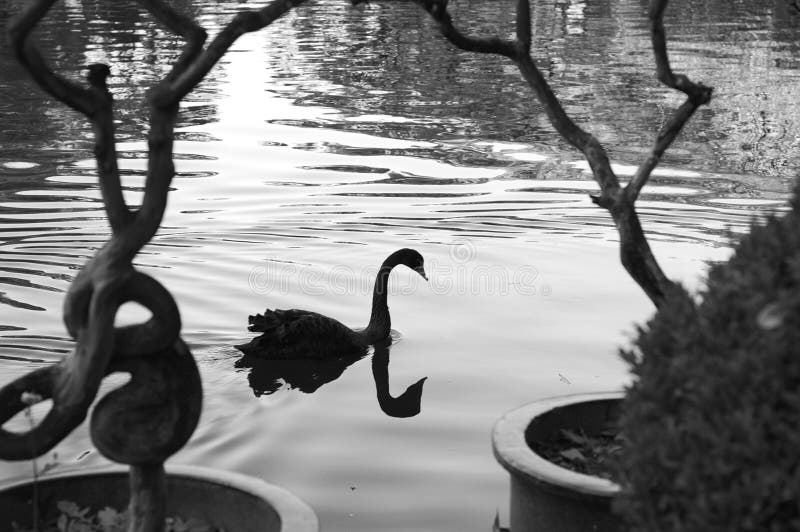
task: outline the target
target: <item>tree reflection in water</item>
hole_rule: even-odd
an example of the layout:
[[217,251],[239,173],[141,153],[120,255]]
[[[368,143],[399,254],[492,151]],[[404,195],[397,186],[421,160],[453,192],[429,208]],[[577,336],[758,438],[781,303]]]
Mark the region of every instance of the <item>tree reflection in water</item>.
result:
[[[285,386],[309,394],[314,392],[322,386],[340,377],[349,366],[368,355],[359,354],[324,360],[310,359],[272,360],[244,355],[233,364],[238,368],[250,368],[247,381],[256,396],[269,395]],[[391,417],[405,418],[415,416],[421,412],[421,399],[426,376],[407,387],[401,395],[394,397],[390,394],[389,375],[390,348],[391,341],[373,346],[372,369],[378,403],[382,411]]]

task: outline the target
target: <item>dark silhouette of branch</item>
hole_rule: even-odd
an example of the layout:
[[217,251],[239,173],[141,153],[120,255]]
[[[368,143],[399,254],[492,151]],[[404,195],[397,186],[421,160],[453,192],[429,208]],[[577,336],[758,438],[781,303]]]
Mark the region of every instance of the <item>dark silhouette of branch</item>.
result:
[[672,71],[669,61],[666,44],[666,34],[663,23],[663,16],[668,0],[650,0],[648,16],[651,34],[651,40],[656,62],[656,71],[658,80],[670,87],[683,92],[687,95],[687,99],[673,114],[659,132],[655,144],[646,160],[639,167],[626,188],[626,195],[631,202],[635,201],[639,193],[663,154],[675,139],[685,124],[691,117],[699,106],[707,103],[711,100],[712,89],[701,84],[693,83],[687,76],[680,74],[676,74]]
[[[305,0],[274,0],[261,9],[239,12],[219,33],[209,45],[182,69],[173,79],[159,87],[153,98],[154,104],[158,106],[167,106],[176,104],[192,90],[219,61],[238,38],[247,33],[257,31],[266,27],[293,8],[302,4]],[[167,5],[160,2],[153,2],[166,9],[170,9]]]
[[131,258],[154,236],[161,222],[171,181],[174,175],[173,150],[174,127],[177,116],[179,102],[200,83],[239,37],[247,33],[262,29],[305,0],[274,0],[262,9],[238,12],[204,50],[205,31],[189,19],[177,13],[166,3],[159,0],[140,0],[141,4],[149,10],[154,9],[154,16],[172,30],[188,39],[188,44],[168,76],[154,88],[150,96],[151,116],[148,138],[149,152],[147,173],[145,183],[145,192],[135,225],[130,231],[124,242],[124,253]]
[[41,0],[26,3],[22,11],[10,21],[8,28],[9,40],[19,62],[26,67],[40,87],[53,97],[86,116],[91,122],[95,138],[95,154],[100,180],[100,186],[107,215],[113,231],[118,232],[125,228],[131,217],[123,197],[115,147],[115,133],[113,121],[113,101],[106,85],[106,78],[110,72],[107,66],[97,64],[88,66],[89,87],[84,87],[57,74],[49,68],[37,48],[28,38],[29,34],[53,4],[55,0]]
[[17,59],[28,71],[41,88],[55,98],[72,108],[88,116],[93,114],[96,103],[94,96],[89,89],[83,87],[56,74],[49,69],[39,51],[27,38],[36,25],[45,15],[56,0],[42,0],[25,3],[20,13],[10,20],[7,30],[10,45],[14,51]]
[[529,0],[518,0],[516,18],[516,39],[521,48],[519,55],[530,53],[532,34]]
[[439,24],[441,32],[449,41],[462,50],[479,53],[498,54],[514,59],[517,55],[516,43],[495,37],[483,38],[477,38],[464,35],[454,25],[451,16],[447,10],[447,0],[417,0]]
[[[526,82],[535,93],[552,125],[563,138],[583,153],[600,188],[600,194],[591,199],[610,213],[620,236],[620,256],[622,264],[656,306],[660,306],[672,282],[666,277],[652,252],[635,209],[635,201],[663,154],[698,107],[710,101],[711,88],[691,82],[686,76],[672,72],[667,55],[663,16],[668,0],[650,0],[649,21],[658,79],[668,86],[687,94],[688,100],[676,110],[658,134],[656,142],[649,155],[625,188],[621,188],[619,180],[613,171],[606,150],[595,137],[577,125],[567,114],[531,56],[531,21],[529,0],[518,0],[516,16],[516,37],[513,42],[497,38],[478,38],[465,35],[456,28],[447,9],[447,0],[414,0],[427,11],[438,24],[442,35],[455,46],[465,51],[503,55],[515,62]],[[357,4],[363,0],[353,0]]]
[[184,72],[189,65],[201,52],[207,37],[207,32],[192,19],[176,11],[168,4],[160,0],[138,0],[138,2],[160,22],[175,33],[183,37],[186,41],[183,53],[173,66],[173,68],[166,78],[167,81],[173,81],[176,77]]

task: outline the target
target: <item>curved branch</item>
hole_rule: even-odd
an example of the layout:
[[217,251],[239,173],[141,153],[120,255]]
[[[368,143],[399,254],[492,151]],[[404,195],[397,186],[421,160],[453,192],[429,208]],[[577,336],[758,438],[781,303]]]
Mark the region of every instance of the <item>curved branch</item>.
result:
[[181,326],[181,320],[177,304],[172,296],[163,285],[147,274],[134,270],[119,290],[116,297],[120,305],[129,302],[137,302],[150,311],[151,317],[144,323],[114,328],[114,350],[116,359],[121,360],[134,356],[145,357],[152,353],[165,349],[174,343],[179,337]]
[[521,46],[521,53],[528,54],[530,53],[531,43],[531,20],[529,0],[518,0],[516,15],[516,40]]
[[171,30],[181,36],[187,41],[183,52],[166,78],[167,81],[172,81],[185,71],[188,66],[201,52],[208,33],[192,19],[175,10],[167,3],[160,0],[137,0],[141,5],[159,21]]
[[169,107],[176,104],[200,83],[208,73],[218,62],[239,37],[247,33],[259,30],[269,25],[293,8],[301,4],[307,0],[273,0],[270,4],[259,10],[244,11],[237,14],[203,51],[197,55],[168,83],[162,84],[153,95],[153,105],[160,107]]
[[578,126],[568,115],[530,56],[526,54],[518,60],[517,65],[523,77],[532,89],[543,106],[549,120],[558,133],[572,145],[583,153],[589,164],[594,176],[601,188],[601,198],[598,202],[604,206],[615,201],[619,191],[619,182],[617,176],[612,170],[608,156],[603,146],[595,137]]
[[95,404],[90,420],[90,434],[97,449],[106,457],[117,462],[140,465],[160,463],[177,451],[187,442],[196,427],[202,408],[202,385],[196,363],[188,348],[182,340],[178,340],[164,349],[141,356],[121,359],[115,356],[110,363],[109,372],[125,372],[130,374],[130,380],[120,387],[109,392]]
[[618,204],[610,209],[613,218],[620,238],[620,260],[626,270],[642,289],[657,308],[663,303],[670,287],[674,284],[664,273],[653,254],[643,230],[633,203],[622,195]]
[[136,213],[135,221],[126,232],[125,238],[120,241],[124,254],[131,259],[155,234],[162,220],[166,205],[168,191],[175,172],[173,158],[174,132],[179,103],[211,70],[240,36],[264,28],[298,5],[306,0],[275,0],[260,10],[243,11],[236,15],[204,50],[201,49],[206,33],[189,18],[179,14],[161,0],[139,0],[142,5],[164,24],[187,39],[186,48],[168,76],[150,94],[151,112],[148,140],[149,153],[145,192],[140,210]]
[[[87,321],[77,332],[77,344],[73,352],[56,364],[33,371],[0,388],[0,459],[17,460],[40,456],[54,447],[85,419],[88,409],[95,397],[102,378],[109,373],[108,361],[112,355],[114,318],[119,305],[113,296],[120,280],[114,279],[98,287],[91,293]],[[41,421],[27,432],[11,432],[1,428],[3,424],[28,406],[21,400],[23,392],[33,392],[45,399],[52,399],[52,407]]]
[[32,392],[41,396],[45,401],[53,396],[56,380],[64,365],[63,360],[61,363],[37,369],[16,379],[0,388],[0,460],[19,460],[35,458],[55,447],[69,432],[83,420],[85,413],[78,419],[72,418],[57,410],[55,405],[37,427],[27,432],[12,432],[2,428],[3,424],[30,406],[22,400],[23,393]]
[[111,74],[108,66],[104,64],[93,64],[88,66],[89,72],[87,78],[94,97],[98,105],[94,113],[89,116],[93,128],[95,139],[95,146],[94,151],[98,172],[99,184],[106,211],[112,231],[116,234],[123,230],[132,219],[132,214],[127,206],[123,194],[117,156],[113,107],[113,100],[106,83],[106,78]]
[[516,41],[508,42],[497,38],[477,39],[465,36],[453,26],[452,18],[447,11],[447,0],[416,0],[439,24],[442,34],[453,44],[463,50],[484,53],[494,53],[508,57],[516,63],[524,79],[535,93],[552,125],[563,138],[583,153],[601,190],[600,195],[592,197],[593,201],[607,210],[611,215],[620,236],[620,256],[623,266],[657,307],[663,301],[666,288],[671,282],[662,271],[648,244],[634,207],[635,197],[627,197],[620,186],[618,178],[611,167],[607,153],[596,137],[581,128],[568,115],[530,55],[530,40],[531,26],[529,0],[518,0],[516,18]]
[[451,16],[447,10],[447,0],[416,0],[431,16],[439,25],[442,35],[455,46],[463,50],[477,53],[498,54],[513,59],[517,58],[518,52],[515,43],[495,37],[483,38],[470,37],[464,34],[454,26]]
[[[84,420],[104,376],[132,364],[143,364],[180,344],[182,356],[191,361],[191,355],[179,339],[180,319],[174,300],[167,290],[148,275],[128,269],[115,267],[107,257],[101,255],[101,260],[93,263],[81,272],[81,290],[69,300],[78,307],[71,312],[70,332],[78,340],[75,350],[58,363],[32,372],[0,388],[0,459],[23,459],[38,456],[50,450]],[[1,429],[4,423],[27,406],[21,399],[23,392],[33,392],[53,401],[52,407],[40,423],[27,432],[15,433]],[[120,306],[128,301],[137,301],[153,313],[153,317],[143,324],[114,329],[114,320]],[[195,394],[181,394],[195,402],[199,414],[199,403]],[[185,368],[176,374],[191,376]],[[150,364],[167,364],[175,362],[163,361]],[[182,380],[176,387],[185,386]],[[199,376],[195,388],[199,389]]]
[[110,225],[115,233],[123,229],[130,220],[131,216],[122,194],[115,147],[115,137],[113,121],[113,101],[106,85],[106,78],[110,72],[106,65],[90,65],[88,77],[89,87],[85,88],[57,74],[49,68],[38,49],[28,38],[32,30],[45,15],[55,0],[40,0],[27,3],[21,12],[10,21],[8,29],[10,42],[20,63],[25,66],[39,86],[49,94],[63,103],[86,116],[92,124],[95,138],[95,154],[98,170],[101,191]]
[[439,24],[442,34],[454,45],[462,50],[482,53],[492,53],[506,56],[515,62],[527,83],[534,91],[554,128],[571,144],[584,153],[601,187],[602,194],[612,201],[619,188],[618,179],[612,170],[605,150],[595,137],[577,126],[567,114],[539,70],[529,53],[531,28],[529,0],[519,0],[517,7],[516,20],[517,41],[511,42],[496,38],[474,38],[463,35],[453,24],[452,18],[448,12],[446,0],[417,0]]
[[524,79],[535,93],[552,125],[563,138],[583,153],[600,188],[600,195],[591,197],[594,202],[607,210],[613,219],[620,237],[620,259],[626,270],[657,307],[663,302],[667,288],[672,284],[659,265],[647,241],[634,205],[636,197],[663,153],[672,142],[699,104],[707,103],[712,90],[692,83],[685,76],[675,75],[670,68],[666,53],[666,39],[662,22],[666,0],[650,0],[651,27],[659,77],[664,83],[687,93],[689,101],[677,111],[658,136],[658,140],[651,154],[625,189],[621,189],[618,178],[612,169],[606,150],[594,136],[581,128],[568,115],[538,68],[530,53],[531,25],[529,0],[518,0],[516,19],[516,41],[510,42],[497,38],[478,39],[466,36],[453,26],[453,20],[447,10],[447,0],[415,0],[436,20],[443,35],[453,44],[463,50],[482,53],[494,53],[508,57],[516,63]]
[[161,223],[167,204],[167,197],[175,170],[173,158],[174,136],[174,129],[177,118],[178,104],[166,108],[153,105],[151,109],[150,128],[148,135],[148,161],[144,194],[141,207],[137,212],[134,222],[129,226],[119,241],[120,253],[131,260],[139,251],[156,233]]
[[687,95],[687,100],[676,110],[659,132],[656,141],[647,158],[641,164],[625,189],[625,193],[630,201],[635,201],[666,150],[672,143],[699,106],[709,103],[712,93],[712,89],[701,84],[692,82],[687,76],[673,73],[669,60],[666,44],[666,34],[663,22],[663,15],[669,0],[650,0],[649,7],[649,22],[651,34],[651,39],[656,65],[656,72],[658,80],[670,87],[683,92]]
[[27,40],[30,33],[55,2],[55,0],[39,0],[26,3],[21,11],[10,20],[7,30],[10,44],[14,51],[18,61],[26,68],[40,87],[53,97],[72,108],[88,116],[92,114],[95,103],[95,99],[90,91],[73,82],[54,73],[47,65],[41,54],[35,46]]

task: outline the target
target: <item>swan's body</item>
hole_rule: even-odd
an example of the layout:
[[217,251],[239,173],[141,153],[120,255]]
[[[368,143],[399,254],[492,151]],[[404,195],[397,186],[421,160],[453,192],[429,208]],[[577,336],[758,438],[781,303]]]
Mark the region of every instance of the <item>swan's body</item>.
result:
[[425,278],[423,258],[416,250],[401,249],[388,257],[381,266],[374,285],[372,308],[369,324],[363,330],[354,330],[334,319],[315,312],[295,309],[287,310],[267,310],[262,314],[248,317],[249,331],[263,333],[246,344],[234,346],[247,355],[265,358],[281,359],[312,358],[319,359],[346,356],[365,351],[368,346],[390,337],[391,322],[387,302],[388,280],[391,270],[396,266],[402,264],[412,269]]

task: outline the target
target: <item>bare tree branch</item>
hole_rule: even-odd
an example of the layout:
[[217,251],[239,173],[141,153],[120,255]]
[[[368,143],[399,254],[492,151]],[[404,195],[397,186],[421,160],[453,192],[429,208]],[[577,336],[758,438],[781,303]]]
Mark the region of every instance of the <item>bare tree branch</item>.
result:
[[656,307],[660,307],[664,301],[669,289],[674,283],[667,278],[657,261],[650,247],[641,225],[634,203],[620,197],[619,201],[609,209],[616,226],[620,239],[620,259],[627,272],[637,283]]
[[[76,343],[73,352],[58,363],[32,372],[0,388],[0,458],[23,459],[41,455],[52,448],[84,420],[104,377],[112,371],[128,371],[132,379],[125,385],[105,395],[95,406],[90,431],[96,446],[106,457],[131,465],[131,532],[155,532],[163,528],[164,502],[163,494],[164,478],[163,461],[186,443],[197,425],[202,402],[202,386],[194,359],[180,336],[181,319],[174,299],[159,282],[134,269],[132,262],[139,250],[157,233],[165,211],[170,184],[175,172],[173,160],[174,133],[180,100],[197,85],[241,34],[261,29],[304,0],[276,0],[261,10],[240,13],[204,51],[206,32],[192,20],[172,9],[166,0],[137,0],[158,20],[186,40],[183,51],[163,80],[151,92],[148,167],[142,206],[133,214],[124,202],[115,146],[113,99],[106,83],[111,70],[104,64],[88,65],[88,88],[53,73],[28,37],[56,0],[29,0],[19,15],[11,20],[8,30],[11,45],[21,63],[44,90],[88,118],[94,130],[96,159],[102,196],[112,230],[111,238],[74,278],[64,302],[64,323]],[[53,400],[51,409],[38,424],[24,433],[4,430],[3,424],[31,404],[25,393]],[[137,301],[153,313],[148,322],[116,329],[113,322],[120,307],[128,301]]]
[[181,36],[187,41],[182,54],[165,80],[172,81],[185,71],[188,66],[201,52],[208,33],[192,19],[176,11],[167,3],[160,0],[137,0],[143,7],[159,21],[172,31]]
[[625,189],[625,194],[629,201],[635,201],[643,187],[665,151],[672,143],[699,106],[706,104],[711,100],[712,89],[703,85],[692,82],[687,76],[673,73],[670,64],[666,44],[666,34],[663,23],[663,16],[668,0],[650,0],[649,7],[649,20],[652,45],[656,62],[657,77],[661,82],[670,87],[683,92],[687,95],[687,99],[673,114],[659,132],[655,144],[646,160],[639,167]]
[[2,459],[9,460],[31,459],[41,455],[54,447],[85,417],[85,413],[77,420],[71,419],[70,412],[56,411],[58,405],[54,402],[53,408],[35,429],[24,433],[1,429],[2,425],[30,406],[23,402],[22,397],[25,392],[38,394],[44,399],[53,398],[56,379],[64,369],[64,362],[37,369],[18,378],[0,388],[0,448]]
[[464,35],[453,24],[452,18],[447,9],[447,0],[416,0],[439,24],[442,35],[457,47],[463,50],[477,53],[498,54],[513,59],[518,55],[515,43],[495,37],[485,38],[477,38]]
[[8,30],[9,43],[16,55],[18,61],[27,68],[34,79],[47,93],[72,108],[88,116],[92,115],[96,102],[94,96],[90,91],[56,74],[50,70],[37,48],[28,39],[30,33],[54,3],[56,0],[39,0],[25,3],[23,9],[9,21]]
[[[620,236],[620,255],[622,264],[656,306],[660,305],[671,282],[662,271],[646,239],[634,206],[639,181],[643,185],[647,178],[640,179],[635,186],[622,189],[604,148],[595,137],[577,125],[566,112],[530,55],[530,42],[531,26],[529,0],[518,0],[516,18],[516,40],[511,42],[496,38],[475,38],[463,35],[455,26],[447,9],[447,0],[415,0],[438,22],[442,35],[458,48],[468,51],[503,55],[516,63],[524,79],[535,93],[552,125],[563,138],[583,153],[600,188],[600,194],[591,198],[610,213]],[[650,165],[647,176],[681,128],[670,127],[671,122],[685,123],[703,98],[692,92],[693,108],[681,107],[659,136],[659,141],[653,153],[643,166]],[[660,73],[673,85],[694,92],[696,86],[688,84],[685,76],[676,76],[669,70],[664,43],[657,53],[663,55],[664,60],[659,60]],[[655,2],[651,4],[654,15],[653,33],[654,46],[665,40],[660,22],[665,2]],[[668,70],[663,74],[665,63]]]
[[529,54],[531,46],[532,33],[531,28],[531,20],[529,0],[518,0],[516,15],[516,40],[521,45],[521,49],[517,54]]
[[[517,11],[517,30],[518,40],[514,42],[507,41],[497,38],[475,38],[463,35],[453,24],[452,18],[446,8],[447,0],[417,0],[439,24],[443,36],[459,49],[480,53],[491,53],[505,56],[517,63],[521,73],[542,104],[551,123],[568,142],[583,152],[601,185],[601,195],[609,197],[600,202],[611,202],[619,188],[618,180],[612,170],[604,149],[597,139],[576,125],[566,113],[559,101],[542,75],[529,53],[530,47],[530,8],[527,0],[519,0]],[[519,35],[527,36],[527,41],[519,39]]]
[[132,214],[123,197],[116,147],[113,105],[113,99],[107,87],[106,79],[110,72],[109,66],[102,64],[93,64],[88,67],[89,73],[87,77],[93,94],[99,104],[95,112],[90,116],[95,138],[95,147],[94,152],[98,170],[99,184],[109,222],[113,232],[118,233],[124,229],[132,219]]
[[161,85],[153,96],[153,102],[157,107],[175,105],[198,84],[217,63],[239,37],[247,33],[257,31],[267,26],[295,7],[301,4],[307,0],[274,0],[260,10],[241,11],[233,19],[194,60],[190,63],[169,83]]
[[148,162],[145,183],[145,191],[140,209],[136,213],[135,221],[130,225],[119,243],[120,253],[132,260],[141,248],[155,235],[163,218],[167,203],[167,196],[175,170],[173,159],[174,129],[177,120],[178,106],[177,102],[169,108],[151,106],[150,129],[148,133]]
[[85,88],[57,74],[50,69],[36,47],[28,38],[35,26],[44,16],[55,0],[40,0],[27,3],[21,12],[10,21],[8,31],[10,42],[20,63],[25,66],[42,89],[60,101],[84,115],[91,121],[95,139],[95,153],[100,179],[100,186],[105,208],[113,231],[118,232],[126,226],[131,217],[122,194],[119,171],[117,164],[113,118],[113,100],[107,88],[106,79],[110,71],[106,65],[90,65],[88,77],[89,87]]
[[175,172],[173,158],[174,132],[179,103],[211,70],[240,36],[264,28],[306,0],[274,0],[262,9],[240,12],[227,24],[206,48],[201,49],[206,37],[205,31],[188,18],[179,14],[168,4],[160,0],[139,0],[141,4],[159,20],[188,41],[183,53],[168,76],[152,91],[150,99],[151,107],[150,127],[148,135],[149,156],[144,196],[134,224],[128,229],[126,238],[122,240],[124,254],[132,258],[155,234],[161,222],[166,205],[168,191]]
[[523,77],[534,91],[542,105],[552,125],[563,138],[583,153],[589,164],[594,176],[601,188],[601,194],[599,198],[594,198],[595,202],[606,208],[616,202],[620,187],[618,179],[611,167],[607,153],[599,141],[592,135],[581,128],[570,118],[535,64],[534,60],[526,53],[517,60],[517,65]]

